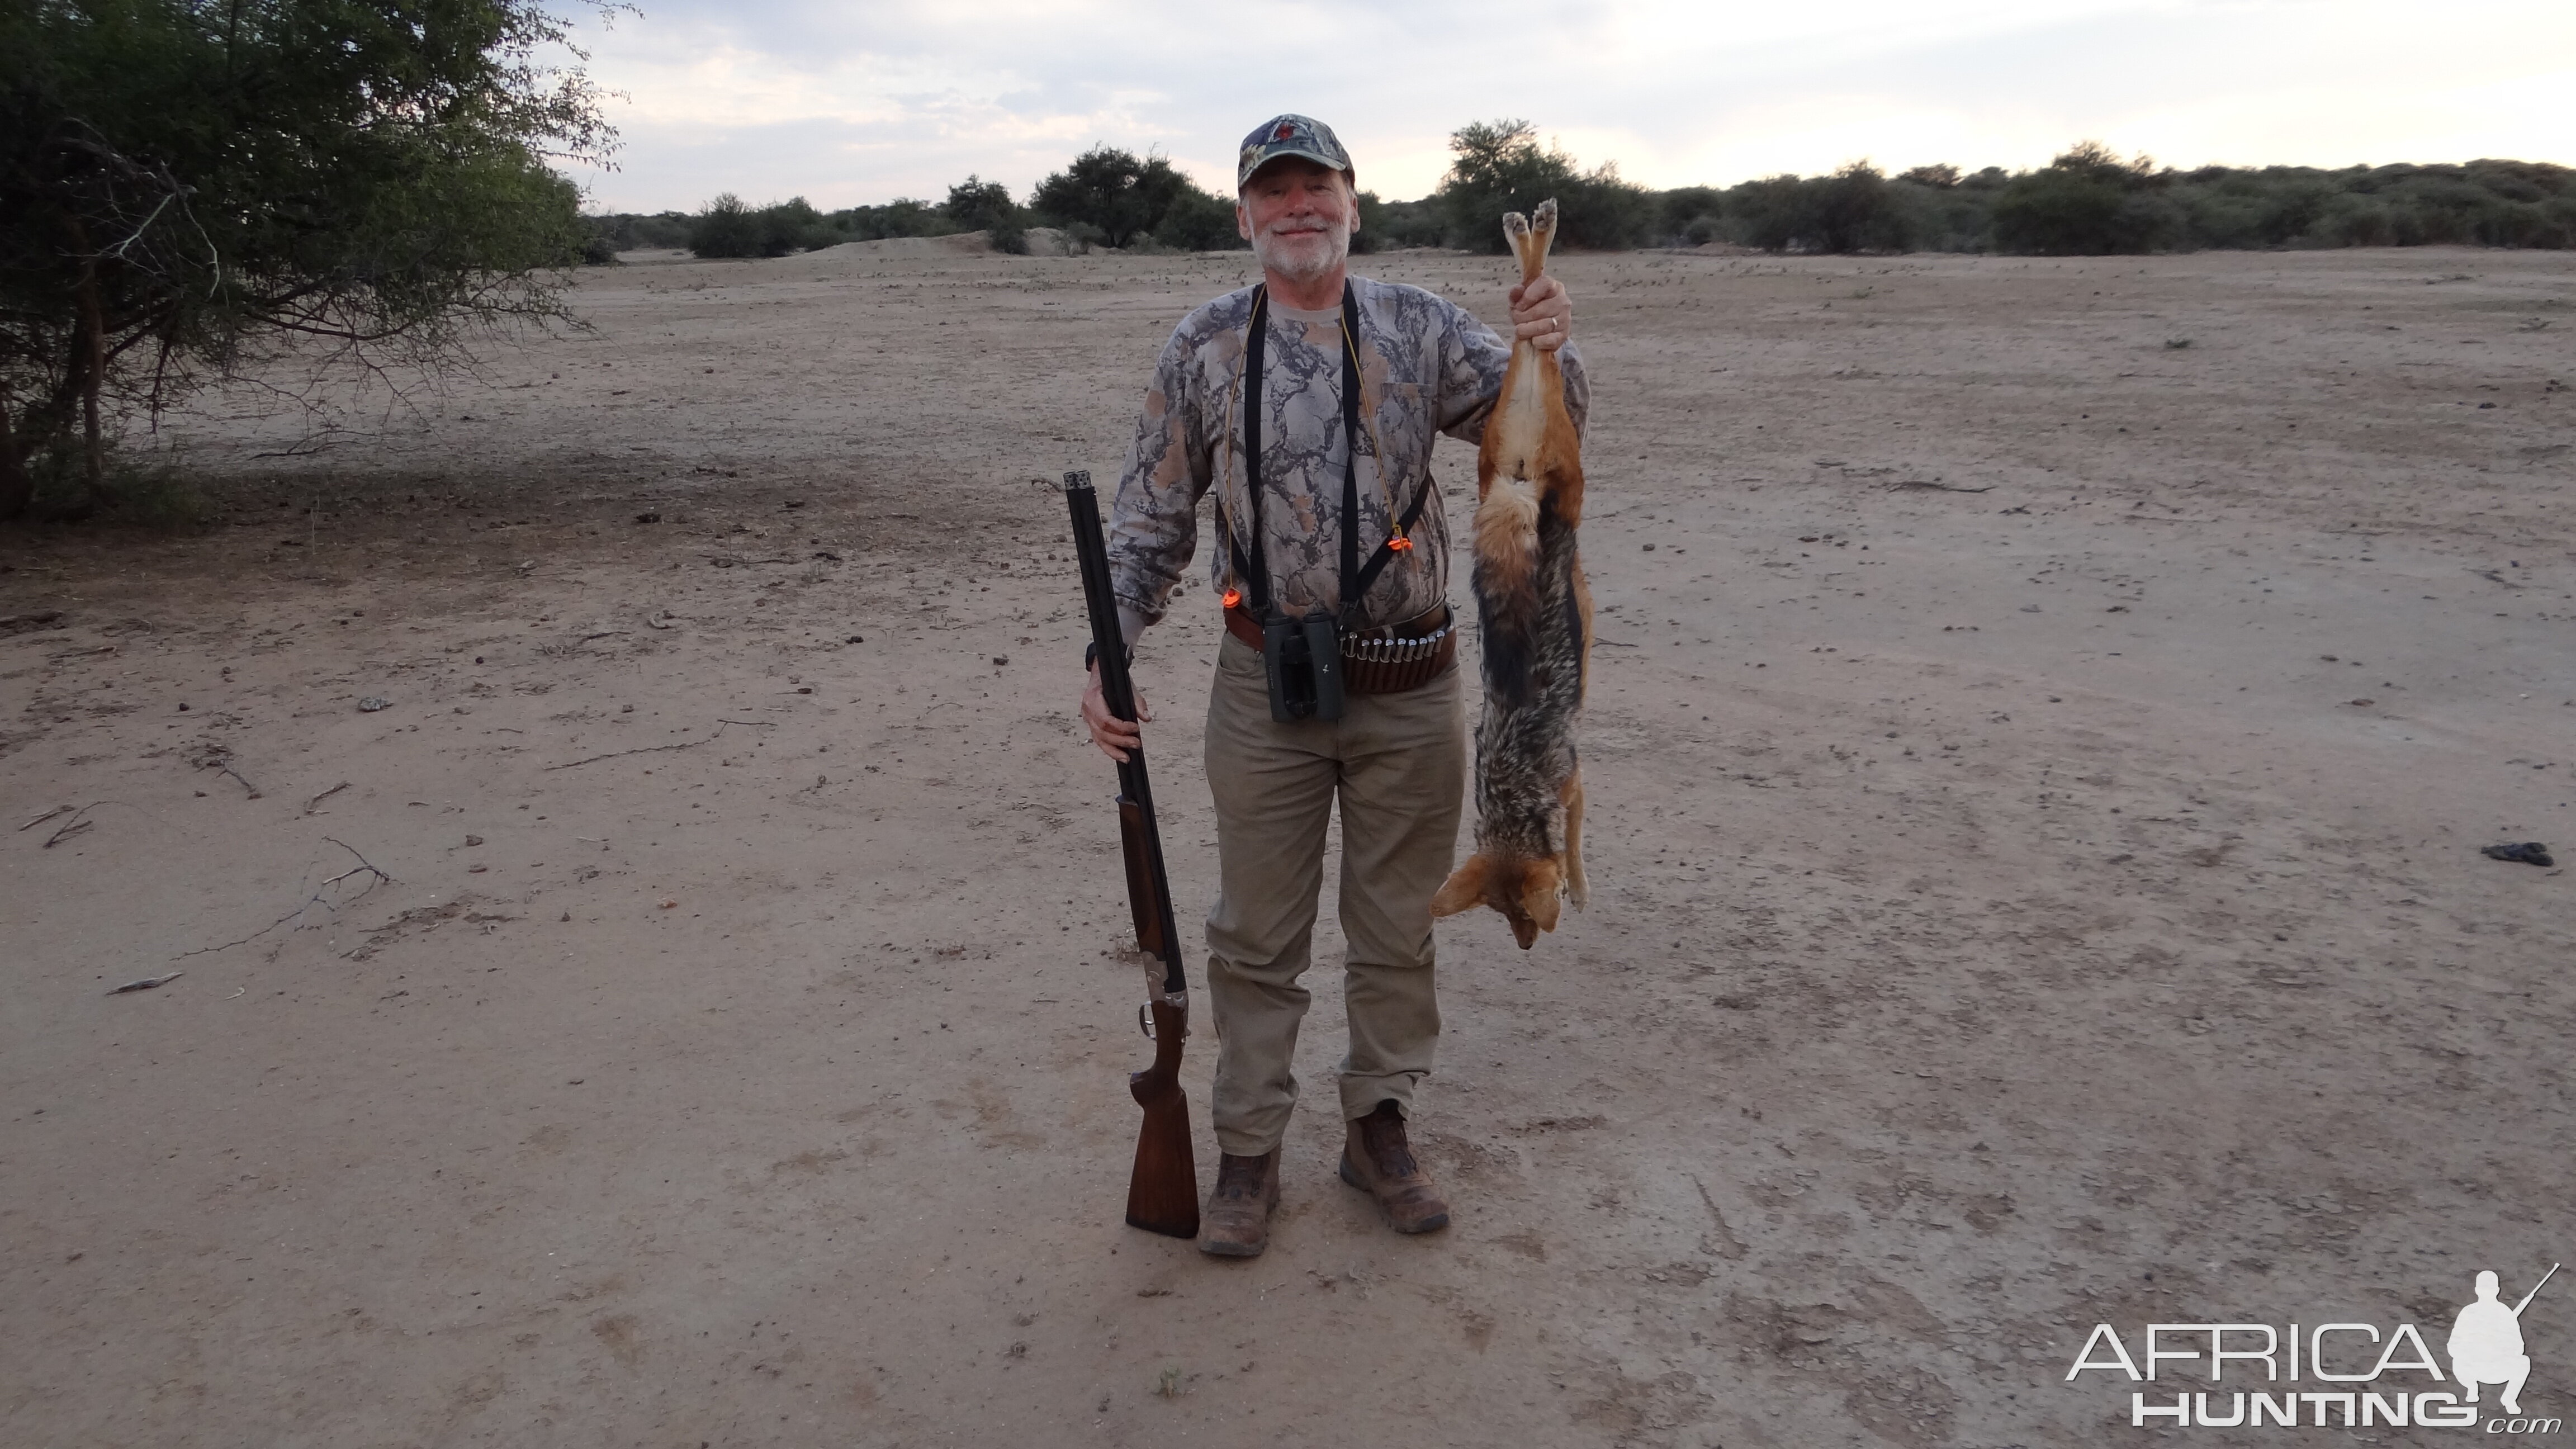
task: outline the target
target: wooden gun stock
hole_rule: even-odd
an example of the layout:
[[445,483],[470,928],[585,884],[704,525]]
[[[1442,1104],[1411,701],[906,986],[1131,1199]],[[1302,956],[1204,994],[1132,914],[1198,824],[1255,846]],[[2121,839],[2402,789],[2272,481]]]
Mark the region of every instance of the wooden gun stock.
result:
[[1187,1023],[1186,1008],[1158,999],[1148,1004],[1156,1046],[1155,1060],[1149,1069],[1130,1074],[1130,1091],[1145,1113],[1135,1152],[1126,1216],[1129,1225],[1168,1236],[1194,1238],[1199,1230],[1199,1209],[1188,1107],[1178,1077]]
[[[1139,949],[1161,960],[1164,975],[1144,1010],[1156,1048],[1153,1065],[1130,1076],[1130,1091],[1145,1113],[1135,1155],[1125,1219],[1132,1226],[1175,1237],[1195,1237],[1199,1227],[1199,1207],[1187,1103],[1178,1076],[1188,1023],[1188,998],[1169,887],[1141,745],[1120,765],[1118,806],[1125,877]],[[1096,497],[1087,472],[1067,472],[1064,482],[1105,703],[1119,719],[1136,718]]]

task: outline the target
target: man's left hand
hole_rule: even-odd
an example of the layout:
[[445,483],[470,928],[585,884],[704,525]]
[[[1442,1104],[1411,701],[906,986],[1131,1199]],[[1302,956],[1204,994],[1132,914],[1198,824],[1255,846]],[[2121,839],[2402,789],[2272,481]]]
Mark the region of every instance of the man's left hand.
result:
[[1517,340],[1532,342],[1543,350],[1554,352],[1569,339],[1573,312],[1570,298],[1556,277],[1543,275],[1534,282],[1515,286],[1510,293],[1511,314]]

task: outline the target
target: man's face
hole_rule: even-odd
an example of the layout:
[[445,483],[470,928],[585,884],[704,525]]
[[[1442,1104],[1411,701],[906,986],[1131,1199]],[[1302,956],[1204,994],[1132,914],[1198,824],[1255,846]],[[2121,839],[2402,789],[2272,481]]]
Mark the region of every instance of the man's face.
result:
[[1286,157],[1262,167],[1239,193],[1238,233],[1248,239],[1264,269],[1301,282],[1325,276],[1347,258],[1349,240],[1357,225],[1355,198],[1343,174],[1302,158]]

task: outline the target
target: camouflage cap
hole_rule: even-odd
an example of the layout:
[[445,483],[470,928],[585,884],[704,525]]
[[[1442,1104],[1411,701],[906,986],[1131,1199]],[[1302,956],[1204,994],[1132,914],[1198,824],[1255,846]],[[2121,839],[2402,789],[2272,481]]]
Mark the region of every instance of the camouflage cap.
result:
[[1355,174],[1350,158],[1329,126],[1305,116],[1290,113],[1279,115],[1245,136],[1238,159],[1238,189],[1247,184],[1256,171],[1273,160],[1289,156],[1305,158],[1351,177]]

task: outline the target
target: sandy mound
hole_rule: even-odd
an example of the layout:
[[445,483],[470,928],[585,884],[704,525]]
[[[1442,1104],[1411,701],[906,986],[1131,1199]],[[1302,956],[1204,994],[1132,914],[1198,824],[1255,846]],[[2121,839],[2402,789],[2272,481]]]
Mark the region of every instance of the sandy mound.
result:
[[[988,230],[934,237],[897,238],[846,243],[805,253],[789,261],[914,259],[933,260],[964,256],[997,254]],[[1061,229],[1034,226],[1025,232],[1027,256],[1064,257],[1084,254],[1087,249]]]
[[1062,229],[1036,226],[1025,231],[1026,254],[1031,256],[1060,257],[1082,254],[1086,249]]
[[[895,259],[937,261],[969,256],[997,256],[989,231],[977,231],[933,237],[910,237],[851,242],[778,258],[760,259],[766,265],[832,271],[853,262],[878,262]],[[1087,248],[1059,228],[1036,227],[1026,230],[1026,255],[1041,257],[1070,257],[1092,251],[1115,252],[1109,248]],[[620,261],[647,264],[698,261],[690,252],[684,249],[621,252]]]
[[986,230],[935,237],[908,237],[846,243],[801,254],[805,258],[847,257],[858,258],[938,258],[992,252],[990,234]]

